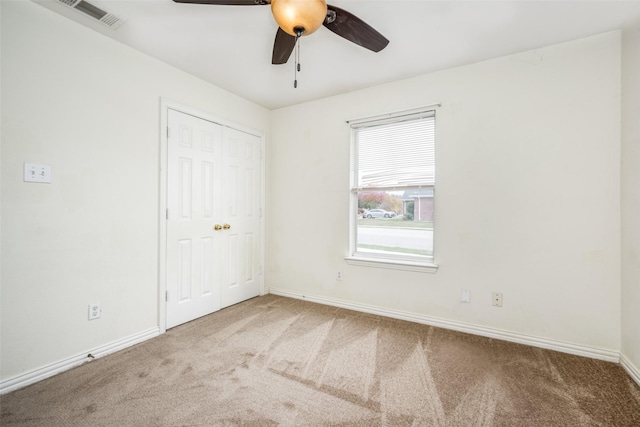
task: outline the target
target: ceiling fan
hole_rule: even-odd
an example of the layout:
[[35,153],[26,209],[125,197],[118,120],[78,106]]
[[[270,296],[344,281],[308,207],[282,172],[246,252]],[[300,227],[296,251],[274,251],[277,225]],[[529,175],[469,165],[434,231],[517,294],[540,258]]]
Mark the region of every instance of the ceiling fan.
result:
[[338,35],[350,41],[374,52],[379,52],[387,46],[389,41],[372,27],[348,11],[327,4],[325,0],[174,0],[174,2],[181,3],[220,5],[255,6],[270,5],[275,19],[279,26],[275,39],[272,56],[272,64],[283,64],[287,62],[299,38],[311,34],[322,25]]

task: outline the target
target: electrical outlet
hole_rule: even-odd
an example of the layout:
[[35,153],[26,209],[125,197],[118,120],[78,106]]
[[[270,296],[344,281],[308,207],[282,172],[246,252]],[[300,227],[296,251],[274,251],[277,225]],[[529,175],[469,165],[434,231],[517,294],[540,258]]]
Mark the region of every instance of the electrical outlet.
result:
[[341,270],[337,270],[336,275],[336,280],[338,281],[342,281],[343,279],[343,275]]
[[470,303],[470,290],[466,289],[463,289],[461,292],[461,297],[460,301],[464,303]]
[[101,317],[101,309],[100,304],[89,304],[89,310],[88,319],[91,320],[97,319]]
[[503,303],[503,294],[500,292],[492,292],[492,305],[496,307],[502,307]]

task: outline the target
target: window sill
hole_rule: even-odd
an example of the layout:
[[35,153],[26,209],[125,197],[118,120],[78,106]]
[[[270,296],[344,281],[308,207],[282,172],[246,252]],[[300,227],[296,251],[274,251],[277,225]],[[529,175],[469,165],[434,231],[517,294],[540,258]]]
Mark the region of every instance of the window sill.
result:
[[421,263],[406,261],[387,259],[367,258],[351,256],[345,258],[347,264],[359,266],[393,269],[400,270],[421,272],[424,273],[436,273],[439,265],[431,263]]

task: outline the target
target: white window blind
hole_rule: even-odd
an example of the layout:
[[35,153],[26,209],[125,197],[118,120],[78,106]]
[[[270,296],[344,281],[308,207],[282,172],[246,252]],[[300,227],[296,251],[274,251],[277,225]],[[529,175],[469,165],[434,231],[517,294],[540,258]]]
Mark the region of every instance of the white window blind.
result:
[[389,188],[435,186],[435,120],[434,111],[421,114],[418,118],[413,116],[389,123],[389,119],[379,122],[371,122],[353,126],[356,131],[356,141],[358,155],[354,182],[356,189],[375,188]]

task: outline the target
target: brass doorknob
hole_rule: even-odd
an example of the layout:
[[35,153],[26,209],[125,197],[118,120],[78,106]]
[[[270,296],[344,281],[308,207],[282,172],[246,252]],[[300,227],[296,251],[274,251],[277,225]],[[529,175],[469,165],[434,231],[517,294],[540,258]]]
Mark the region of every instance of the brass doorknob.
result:
[[221,230],[222,228],[222,226],[218,224],[215,224],[214,226],[214,230],[217,231]]
[[231,227],[230,225],[225,223],[223,227],[226,231],[227,230],[231,228]]

